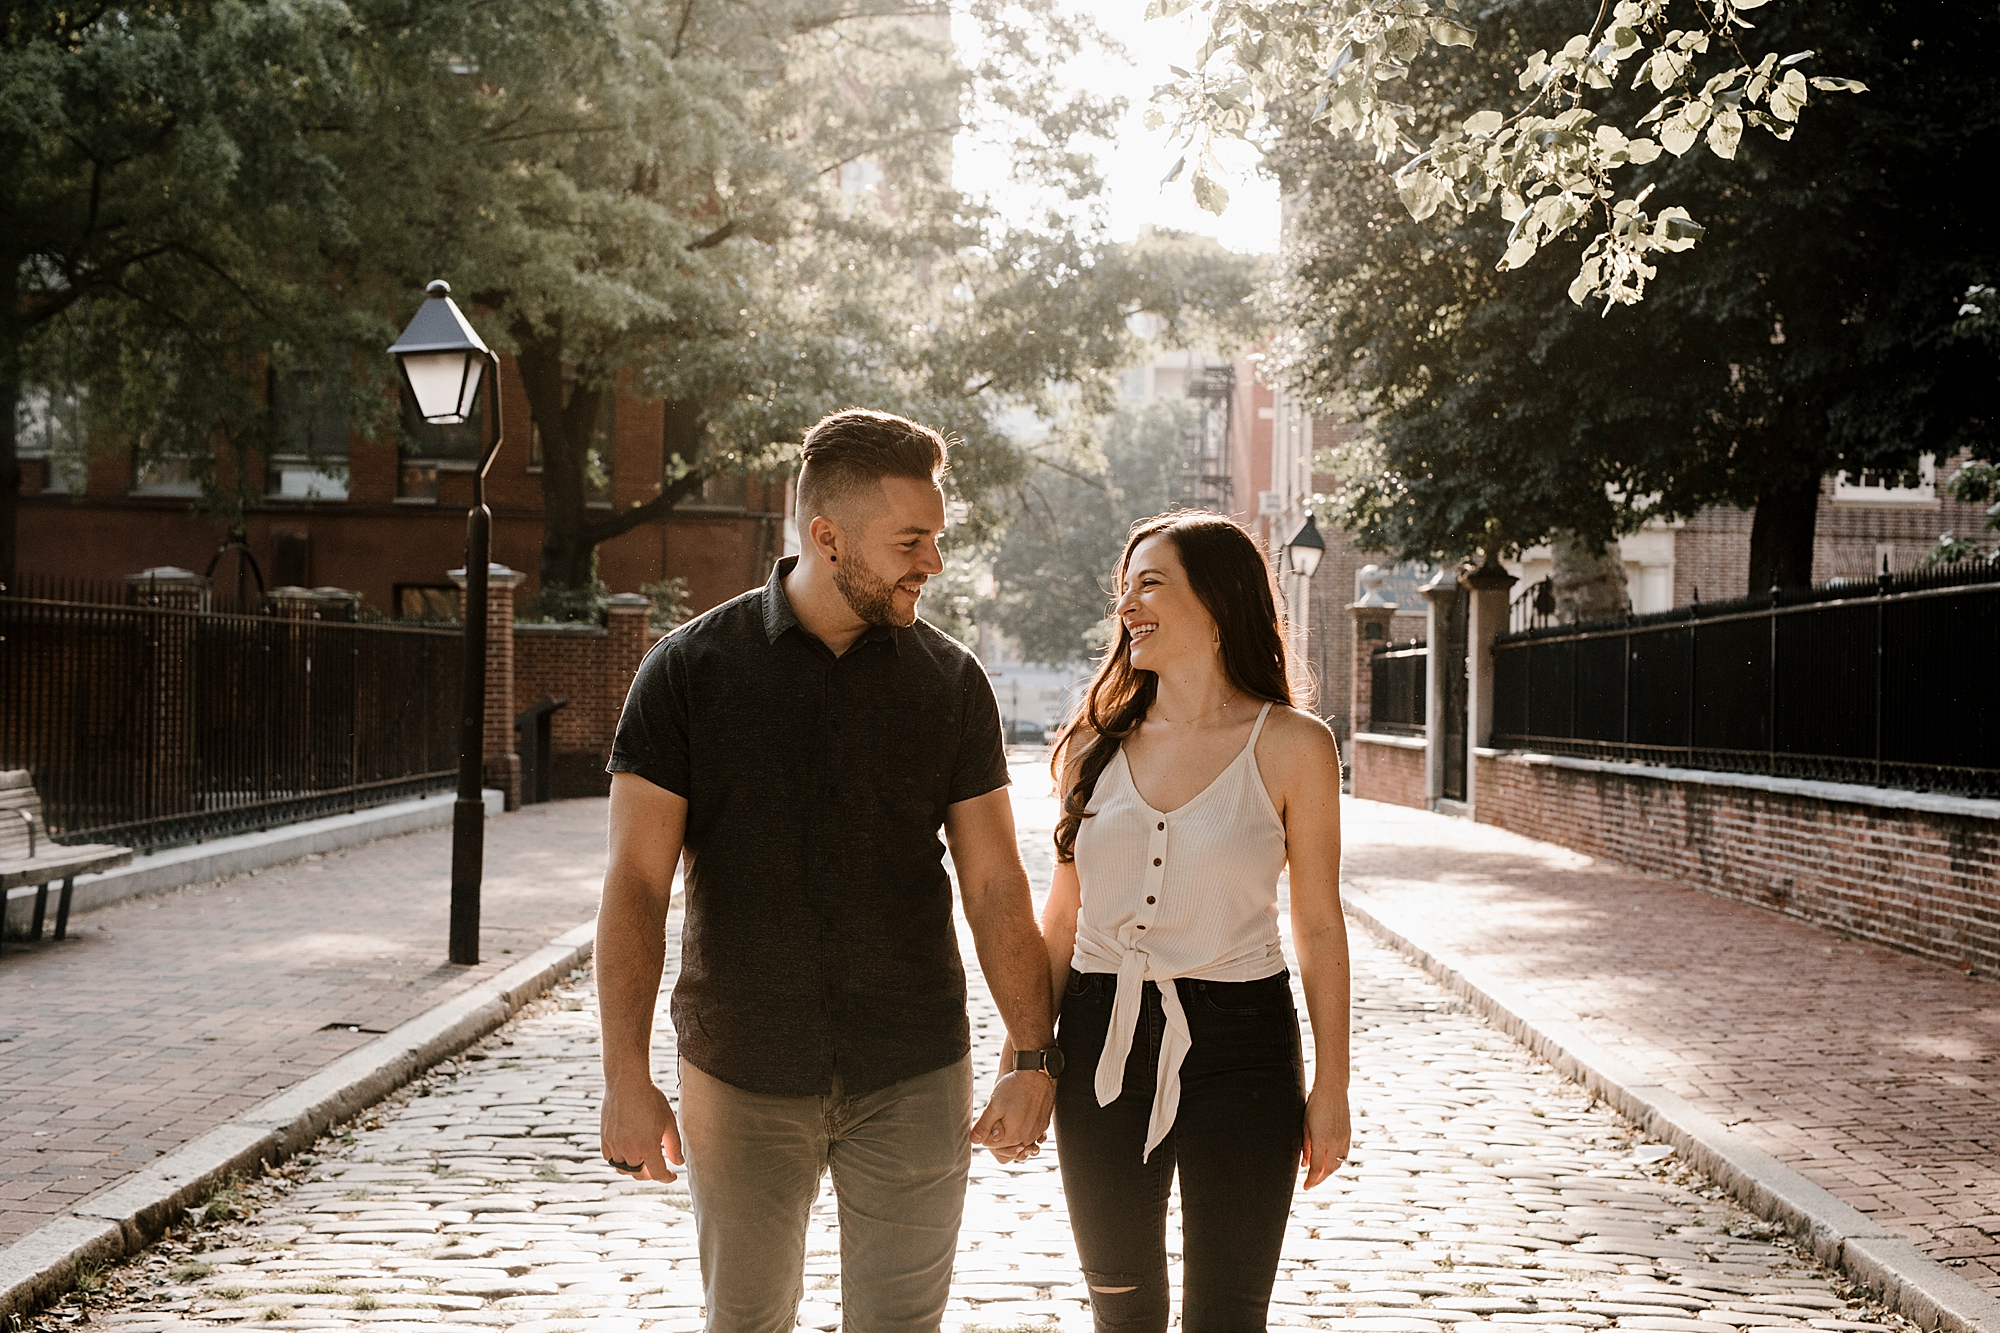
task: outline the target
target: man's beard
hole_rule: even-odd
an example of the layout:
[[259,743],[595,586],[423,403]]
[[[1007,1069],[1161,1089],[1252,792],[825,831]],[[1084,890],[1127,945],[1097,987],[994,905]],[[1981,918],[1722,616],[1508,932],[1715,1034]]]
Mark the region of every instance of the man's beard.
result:
[[886,627],[908,627],[916,620],[914,609],[905,614],[897,605],[895,599],[896,584],[881,579],[864,569],[858,561],[851,558],[847,565],[834,564],[833,576],[836,586],[854,613],[867,625]]

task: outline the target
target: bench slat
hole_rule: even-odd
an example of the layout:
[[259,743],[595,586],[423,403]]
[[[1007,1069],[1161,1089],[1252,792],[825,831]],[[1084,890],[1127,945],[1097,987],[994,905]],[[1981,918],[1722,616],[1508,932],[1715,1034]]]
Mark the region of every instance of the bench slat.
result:
[[106,845],[90,845],[67,847],[43,844],[41,849],[47,853],[30,860],[18,857],[0,861],[0,892],[20,886],[38,885],[79,875],[94,873],[130,863],[133,856],[131,849]]

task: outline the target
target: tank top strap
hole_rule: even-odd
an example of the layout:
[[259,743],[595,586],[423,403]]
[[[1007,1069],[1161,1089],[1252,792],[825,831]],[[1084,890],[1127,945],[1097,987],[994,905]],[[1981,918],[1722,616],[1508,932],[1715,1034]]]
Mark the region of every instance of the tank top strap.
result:
[[1247,749],[1253,753],[1256,743],[1273,704],[1267,701],[1263,706],[1254,725],[1248,744]]

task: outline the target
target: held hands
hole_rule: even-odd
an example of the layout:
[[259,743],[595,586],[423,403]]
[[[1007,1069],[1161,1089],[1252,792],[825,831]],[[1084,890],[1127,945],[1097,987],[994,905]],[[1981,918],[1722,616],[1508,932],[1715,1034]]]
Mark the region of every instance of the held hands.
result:
[[671,1166],[682,1166],[685,1160],[676,1120],[667,1097],[649,1079],[622,1091],[608,1087],[600,1116],[601,1152],[608,1163],[617,1171],[640,1180],[673,1181],[678,1178]]
[[997,1080],[987,1106],[971,1129],[971,1142],[976,1146],[986,1146],[996,1159],[1007,1164],[1038,1156],[1054,1106],[1055,1081],[1039,1070],[1006,1072]]
[[1351,1147],[1351,1133],[1348,1100],[1344,1089],[1324,1089],[1316,1086],[1308,1097],[1305,1118],[1305,1139],[1300,1163],[1306,1174],[1303,1187],[1309,1190],[1330,1176],[1344,1164]]

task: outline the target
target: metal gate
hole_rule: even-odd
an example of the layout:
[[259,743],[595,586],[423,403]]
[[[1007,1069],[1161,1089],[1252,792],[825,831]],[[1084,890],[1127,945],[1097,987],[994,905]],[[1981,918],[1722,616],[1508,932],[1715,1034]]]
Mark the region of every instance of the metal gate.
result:
[[1433,645],[1441,683],[1442,726],[1441,797],[1459,802],[1467,799],[1468,660],[1469,590],[1459,585],[1445,609],[1440,642]]

